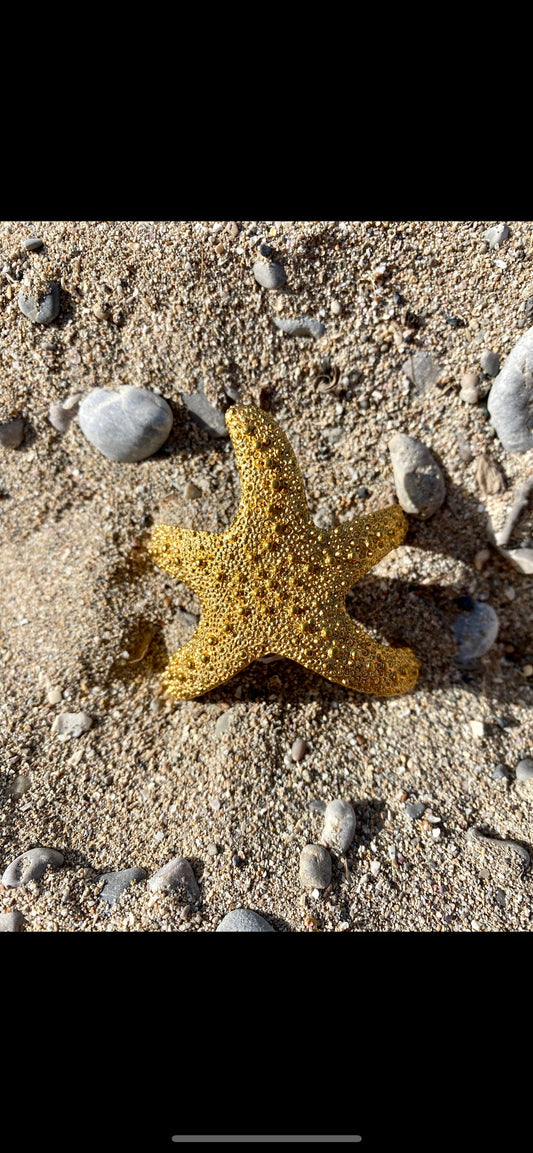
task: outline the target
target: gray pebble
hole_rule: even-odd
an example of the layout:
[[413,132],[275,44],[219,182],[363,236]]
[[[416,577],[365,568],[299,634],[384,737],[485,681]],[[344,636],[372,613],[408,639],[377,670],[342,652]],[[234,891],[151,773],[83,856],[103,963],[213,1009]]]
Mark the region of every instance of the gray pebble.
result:
[[283,286],[286,282],[286,276],[284,268],[279,263],[256,262],[253,266],[253,274],[257,282],[263,287],[269,289],[275,289]]
[[490,649],[496,639],[499,628],[499,619],[494,609],[486,602],[475,602],[471,611],[466,610],[461,612],[452,624],[458,648],[457,660],[460,666],[465,668],[474,663]]
[[184,858],[178,855],[156,872],[147,882],[147,888],[152,891],[177,892],[184,896],[188,902],[196,902],[200,896],[200,891],[191,864]]
[[185,499],[190,500],[195,500],[201,498],[203,495],[203,490],[193,482],[189,482],[185,485],[184,495]]
[[202,382],[198,382],[197,392],[190,394],[181,393],[181,399],[191,418],[205,430],[213,436],[220,437],[225,437],[229,435],[225,420],[224,414],[207,400]]
[[26,792],[31,788],[31,779],[28,775],[20,774],[9,783],[6,789],[6,794],[16,799],[20,798]]
[[99,388],[92,390],[81,403],[79,409],[79,424],[86,438],[109,459],[121,462],[137,462],[152,456],[165,443],[172,428],[173,418],[171,408],[162,397],[144,388],[122,385],[115,390]]
[[482,234],[483,238],[488,244],[491,249],[498,248],[509,235],[509,229],[506,223],[500,222],[499,224],[488,229]]
[[487,406],[497,435],[506,451],[521,453],[528,451],[533,445],[533,326],[524,333],[515,345],[505,360],[501,370],[493,382],[488,399]]
[[299,877],[302,887],[308,890],[327,888],[331,880],[332,870],[331,856],[324,846],[319,844],[308,844],[302,850],[300,856]]
[[23,242],[23,246],[26,250],[31,251],[36,251],[43,247],[43,242],[42,238],[38,237],[27,237]]
[[431,355],[421,350],[411,355],[402,365],[402,371],[414,386],[417,395],[423,395],[431,386],[435,384],[440,377],[442,372],[441,366],[433,361]]
[[134,867],[129,869],[113,872],[102,875],[99,879],[104,881],[104,885],[99,895],[99,899],[105,901],[110,905],[114,904],[118,899],[124,890],[134,881],[146,879],[148,873],[143,869],[138,867]]
[[504,764],[497,764],[493,769],[491,775],[491,780],[503,780],[501,779],[509,780],[510,775]]
[[516,770],[516,779],[523,782],[533,780],[533,758],[527,757],[522,759],[517,763]]
[[0,914],[0,932],[16,932],[20,930],[24,921],[23,914],[18,910],[12,910],[8,912]]
[[263,918],[258,914],[248,909],[240,908],[231,911],[226,915],[217,927],[216,932],[275,932],[272,926]]
[[424,802],[419,802],[411,803],[409,802],[405,804],[405,812],[413,821],[421,818],[426,810],[427,806]]
[[57,714],[52,725],[51,730],[52,734],[56,735],[61,742],[73,737],[77,738],[84,732],[88,731],[92,725],[92,719],[90,715],[84,712],[77,713],[61,713]]
[[483,372],[492,377],[497,376],[500,368],[499,356],[493,350],[484,350],[481,355],[480,360],[480,366]]
[[20,418],[0,424],[0,446],[4,448],[17,448],[22,442],[24,434],[24,421]]
[[27,851],[18,856],[7,868],[2,877],[2,884],[7,887],[14,888],[32,881],[38,881],[49,866],[55,869],[64,864],[64,855],[59,851],[38,846]]
[[18,305],[22,313],[34,323],[50,324],[60,312],[60,297],[59,284],[55,282],[49,282],[45,290],[35,298],[23,289],[18,292]]
[[430,451],[421,441],[398,432],[388,444],[393,468],[394,480],[399,502],[404,511],[425,520],[434,514],[443,503],[446,493],[444,478],[441,470]]
[[77,414],[83,394],[78,393],[62,401],[52,401],[49,408],[48,418],[53,427],[62,434],[67,432],[74,418]]
[[286,319],[274,317],[274,323],[276,327],[288,335],[294,337],[311,337],[316,339],[322,337],[326,331],[326,327],[323,323],[312,318],[305,317]]
[[271,256],[272,252],[272,248],[268,244],[260,243],[258,250],[261,256],[267,257]]
[[299,737],[294,742],[291,748],[291,756],[294,762],[299,762],[304,758],[310,750],[309,746],[307,741]]
[[345,853],[352,842],[355,833],[356,823],[355,813],[351,804],[340,799],[335,799],[328,804],[325,811],[324,825],[320,840],[322,844],[338,853]]

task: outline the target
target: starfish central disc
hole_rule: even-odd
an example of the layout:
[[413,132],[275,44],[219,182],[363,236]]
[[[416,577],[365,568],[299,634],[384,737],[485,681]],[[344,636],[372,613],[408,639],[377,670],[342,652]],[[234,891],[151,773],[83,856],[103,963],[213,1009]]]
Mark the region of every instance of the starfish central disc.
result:
[[235,520],[227,531],[218,534],[184,529],[162,524],[154,528],[148,550],[157,565],[198,593],[203,612],[195,634],[170,660],[162,681],[175,699],[191,699],[223,683],[263,655],[276,653],[353,690],[384,695],[406,692],[416,684],[420,663],[410,649],[377,644],[345,611],[346,593],[374,564],[404,540],[408,521],[398,505],[357,518],[328,531],[317,529],[310,517],[300,470],[290,443],[273,417],[252,405],[233,405],[225,415],[241,478],[241,500]]

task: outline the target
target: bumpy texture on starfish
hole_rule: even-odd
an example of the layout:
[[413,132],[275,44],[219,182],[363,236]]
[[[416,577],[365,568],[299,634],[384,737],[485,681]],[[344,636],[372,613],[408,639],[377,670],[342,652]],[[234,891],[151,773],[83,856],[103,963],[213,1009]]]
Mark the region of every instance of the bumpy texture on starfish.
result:
[[191,699],[223,683],[259,657],[272,653],[288,658],[333,681],[360,692],[388,695],[409,691],[416,682],[420,663],[410,649],[379,645],[346,613],[345,596],[355,582],[405,537],[408,521],[399,505],[360,517],[324,532],[311,521],[297,459],[284,433],[271,416],[251,405],[233,405],[225,415],[241,478],[242,495],[237,515],[229,529],[218,534],[164,525],[155,526],[148,549],[157,565],[198,593],[203,612],[195,634],[171,659],[162,678],[165,686],[176,699]]

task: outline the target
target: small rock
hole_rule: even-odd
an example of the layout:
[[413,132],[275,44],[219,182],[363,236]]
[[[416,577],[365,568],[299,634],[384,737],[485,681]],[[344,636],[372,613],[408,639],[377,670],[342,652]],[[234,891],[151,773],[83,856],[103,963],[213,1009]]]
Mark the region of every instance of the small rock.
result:
[[189,903],[197,901],[201,894],[191,865],[184,857],[177,856],[156,872],[147,882],[147,888],[153,891],[175,891],[184,896]]
[[24,918],[21,912],[17,910],[11,910],[8,912],[0,914],[0,932],[15,932],[20,931],[24,922]]
[[487,406],[493,425],[505,451],[523,453],[533,447],[533,326],[524,333],[515,345],[507,357],[501,370],[493,382],[488,399]]
[[116,389],[95,388],[84,398],[79,407],[79,424],[87,440],[109,459],[121,462],[137,462],[152,456],[166,441],[171,430],[173,421],[172,411],[164,398],[146,389],[122,384]]
[[493,769],[491,775],[491,780],[509,780],[510,775],[507,769],[504,764],[497,764]]
[[22,442],[24,435],[24,422],[21,418],[0,424],[0,446],[3,448],[17,448]]
[[481,355],[480,360],[481,370],[489,376],[494,377],[498,374],[500,368],[499,357],[493,350],[484,350]]
[[93,722],[91,716],[83,711],[79,713],[63,713],[57,714],[52,725],[51,730],[52,734],[57,735],[59,740],[64,741],[72,737],[76,738],[91,728]]
[[47,703],[54,705],[59,703],[62,699],[62,692],[61,688],[57,686],[52,686],[47,693]]
[[325,325],[321,322],[314,319],[305,317],[286,319],[274,317],[274,323],[276,327],[288,335],[294,337],[311,337],[316,339],[322,337],[326,330]]
[[518,761],[516,768],[516,779],[523,782],[533,780],[533,758],[527,757]]
[[17,799],[26,793],[31,787],[32,782],[30,776],[22,774],[20,774],[9,783],[6,789],[6,794],[16,799]]
[[302,887],[308,890],[327,888],[331,880],[332,870],[331,856],[325,847],[319,844],[308,844],[302,850],[300,856],[299,877]]
[[64,855],[59,851],[38,846],[27,851],[18,856],[7,868],[2,877],[2,884],[7,887],[14,888],[32,881],[37,881],[42,877],[49,866],[55,869],[64,864]]
[[202,428],[213,436],[220,437],[225,437],[229,435],[225,420],[224,414],[207,400],[202,382],[197,383],[197,392],[190,394],[181,393],[181,399],[191,418]]
[[77,414],[83,393],[77,393],[62,401],[52,401],[49,408],[48,418],[53,427],[62,434],[67,432],[74,418]]
[[421,819],[427,807],[426,803],[420,802],[413,803],[405,803],[405,813],[413,820]]
[[483,720],[474,719],[469,722],[471,731],[474,738],[479,739],[483,739],[486,735],[486,728],[485,724]]
[[402,368],[403,372],[414,386],[417,395],[422,395],[439,380],[442,372],[441,366],[433,361],[432,357],[427,353],[423,351],[418,351],[412,355],[403,363]]
[[185,499],[198,499],[204,495],[202,489],[192,482],[188,482],[185,488],[184,493]]
[[105,901],[110,905],[114,904],[118,899],[124,890],[134,881],[146,879],[148,873],[143,869],[138,867],[134,867],[129,869],[113,872],[102,875],[99,879],[104,881],[104,885],[99,895],[99,899]]
[[506,223],[500,222],[499,224],[488,229],[482,234],[483,238],[488,244],[490,249],[494,249],[500,246],[509,234],[509,229]]
[[268,244],[260,243],[258,250],[261,256],[267,257],[271,256],[272,252],[272,248]]
[[291,749],[291,756],[294,762],[299,762],[304,758],[310,750],[307,741],[302,738],[296,738]]
[[495,461],[487,454],[481,454],[477,460],[476,471],[476,481],[483,496],[490,495],[495,495],[504,492],[506,488],[505,478]]
[[227,733],[230,728],[230,722],[231,718],[228,712],[224,712],[217,719],[215,726],[215,737],[220,737],[223,733]]
[[477,374],[473,373],[464,373],[461,379],[461,387],[459,395],[460,399],[465,403],[470,404],[476,404],[479,400],[479,378]]
[[231,221],[226,224],[226,231],[230,236],[234,240],[239,234],[239,228],[236,222]]
[[394,436],[389,445],[395,484],[399,502],[404,511],[425,520],[434,514],[443,503],[446,493],[444,478],[441,470],[430,451],[421,441],[401,433]]
[[284,268],[279,263],[256,262],[253,266],[253,274],[258,284],[267,289],[278,289],[286,283],[286,276]]
[[458,648],[458,662],[461,667],[466,668],[482,657],[491,647],[496,639],[499,628],[499,621],[495,610],[486,602],[474,602],[471,610],[462,611],[452,625]]
[[356,823],[355,813],[351,804],[340,799],[335,799],[328,804],[325,811],[324,826],[320,840],[322,844],[338,853],[345,853],[352,842],[355,833]]
[[500,553],[510,561],[517,570],[526,575],[533,575],[533,548],[518,548],[509,550],[503,549],[499,549]]
[[21,289],[18,295],[18,305],[21,312],[34,323],[50,324],[60,312],[60,291],[58,282],[49,282],[45,289],[35,297]]
[[231,911],[226,915],[217,927],[216,932],[275,932],[272,926],[262,917],[258,914],[248,909],[240,908]]
[[342,311],[342,304],[338,301],[334,299],[330,304],[330,310],[333,315],[337,316],[341,315]]
[[43,242],[42,238],[38,237],[27,237],[23,242],[23,247],[28,251],[36,251],[43,247]]

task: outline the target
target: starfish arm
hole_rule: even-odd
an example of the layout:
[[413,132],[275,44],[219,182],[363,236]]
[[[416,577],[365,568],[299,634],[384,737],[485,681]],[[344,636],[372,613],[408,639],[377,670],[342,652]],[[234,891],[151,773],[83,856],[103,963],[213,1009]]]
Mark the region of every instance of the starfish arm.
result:
[[251,513],[258,512],[276,518],[278,514],[295,525],[310,524],[311,520],[307,505],[303,481],[295,454],[287,438],[275,420],[267,413],[250,405],[233,405],[226,414],[226,421],[233,446],[241,481],[241,500],[237,518],[249,518]]
[[327,544],[333,551],[335,560],[345,563],[353,563],[354,581],[367,572],[394,548],[402,543],[408,528],[407,518],[399,505],[393,505],[387,508],[361,516],[354,520],[346,522],[329,531]]
[[421,662],[408,647],[395,647],[379,644],[359,625],[350,618],[346,612],[338,614],[338,623],[333,639],[322,640],[318,636],[314,642],[305,636],[297,636],[277,650],[279,654],[294,660],[309,669],[352,690],[379,695],[392,695],[407,692],[415,686]]
[[157,565],[172,576],[187,584],[197,592],[202,588],[209,573],[212,577],[212,565],[221,544],[217,539],[220,534],[184,529],[174,526],[161,524],[154,527],[148,547],[148,551]]
[[175,699],[190,699],[199,696],[224,683],[245,668],[263,653],[264,649],[255,642],[249,630],[241,628],[230,620],[212,619],[202,616],[194,635],[169,661],[162,678],[162,683]]

